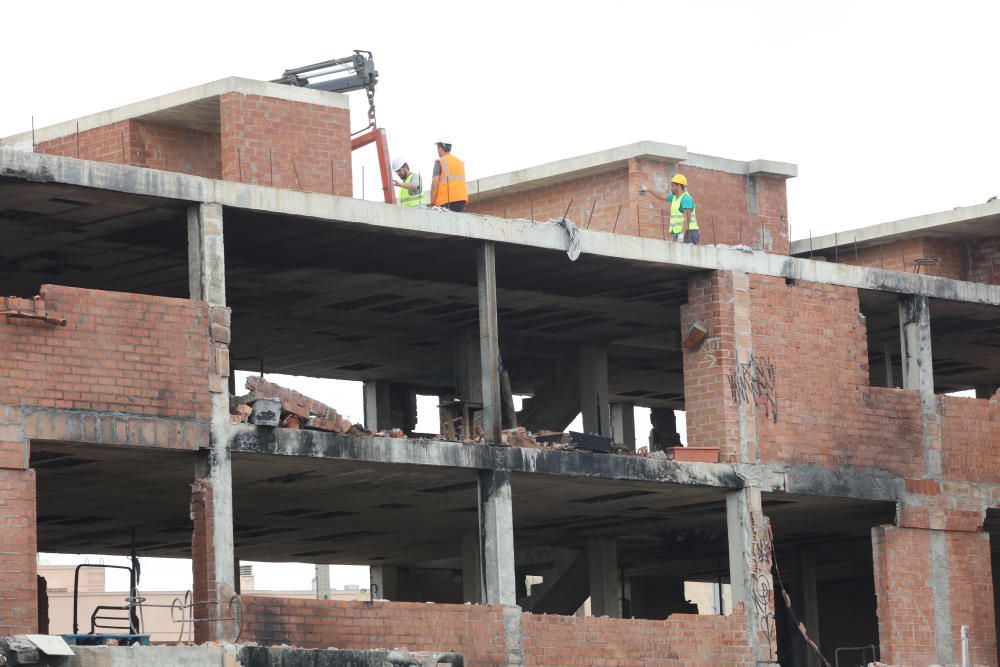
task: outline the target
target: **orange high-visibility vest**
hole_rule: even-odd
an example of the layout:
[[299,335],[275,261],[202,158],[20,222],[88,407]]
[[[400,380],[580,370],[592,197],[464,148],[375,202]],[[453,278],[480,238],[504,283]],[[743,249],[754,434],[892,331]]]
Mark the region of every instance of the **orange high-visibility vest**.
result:
[[440,206],[451,202],[468,201],[468,193],[463,162],[449,153],[438,159],[441,164],[441,173],[439,177],[438,188],[433,197],[433,205]]

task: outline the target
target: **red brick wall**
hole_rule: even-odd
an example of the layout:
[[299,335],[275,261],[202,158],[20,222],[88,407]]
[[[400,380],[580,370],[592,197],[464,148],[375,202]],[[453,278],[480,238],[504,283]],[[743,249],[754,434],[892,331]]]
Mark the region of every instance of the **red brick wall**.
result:
[[37,626],[37,550],[36,537],[35,474],[33,470],[0,468],[0,636],[23,633],[35,633]]
[[[881,661],[890,664],[924,665],[937,663],[930,544],[931,530],[881,526],[873,530],[876,595],[878,599],[879,633],[882,648]],[[970,625],[972,662],[976,664],[997,665],[997,657],[992,606],[993,596],[988,535],[983,533],[942,531],[946,541],[948,580],[951,619],[952,655],[956,658],[960,657],[959,629],[961,625]]]
[[971,245],[970,276],[968,280],[996,285],[1000,283],[1000,237],[981,240]]
[[807,462],[828,466],[854,465],[880,467],[905,476],[916,476],[923,470],[922,439],[917,392],[869,387],[866,330],[860,318],[857,289],[799,281],[789,286],[784,279],[754,275],[741,279],[739,290],[730,272],[713,272],[690,280],[688,302],[682,312],[682,330],[699,320],[708,327],[708,338],[699,348],[684,351],[685,395],[689,445],[719,447],[721,461],[738,460],[740,449],[739,406],[730,381],[737,373],[737,340],[745,354],[752,353],[758,368],[766,364],[773,366],[775,382],[767,397],[756,398],[755,437],[762,462],[796,463]]
[[[966,279],[966,269],[965,250],[962,244],[939,239],[919,238],[910,238],[878,246],[854,249],[850,246],[841,247],[836,257],[840,263],[905,272],[914,272],[914,259],[936,257],[941,259],[940,267],[921,267],[921,273],[962,280]],[[844,236],[840,242],[850,243],[851,239]],[[833,255],[828,255],[829,259],[834,259]]]
[[942,473],[946,479],[996,484],[1000,482],[1000,398],[980,399],[943,396],[938,399],[942,418]]
[[412,603],[316,600],[242,596],[245,612],[241,641],[270,645],[286,643],[305,648],[326,648],[332,646],[347,649],[404,648],[414,651],[461,651],[467,665],[496,666],[506,665],[502,608],[497,606]]
[[353,196],[350,137],[350,110],[237,93],[221,95],[222,179],[349,197]]
[[[0,318],[0,404],[121,412],[143,415],[207,420],[209,416],[209,313],[205,303],[180,299],[44,285],[40,293],[49,315],[67,320],[66,326],[57,326],[31,319]],[[32,304],[31,300],[8,298],[6,307]]]
[[220,136],[216,134],[143,121],[128,120],[74,134],[40,143],[36,147],[36,152],[186,173],[212,178],[221,178]]
[[639,196],[638,191],[643,184],[664,196],[668,193],[668,181],[678,170],[687,177],[691,194],[695,197],[702,244],[748,245],[759,248],[763,223],[764,248],[770,252],[787,254],[789,248],[785,180],[760,176],[755,178],[757,210],[752,216],[748,208],[748,176],[682,165],[678,168],[672,163],[661,160],[632,158],[627,166],[602,174],[585,176],[554,185],[516,193],[493,193],[481,203],[475,192],[471,193],[470,211],[504,217],[543,220],[558,218],[565,214],[580,227],[651,238],[667,238],[669,215],[667,204],[649,195]]
[[755,664],[746,637],[746,622],[741,607],[731,616],[704,616],[675,613],[663,621],[523,614],[522,624],[525,664],[542,667],[572,666],[587,667],[615,667],[623,665],[679,665],[730,666]]

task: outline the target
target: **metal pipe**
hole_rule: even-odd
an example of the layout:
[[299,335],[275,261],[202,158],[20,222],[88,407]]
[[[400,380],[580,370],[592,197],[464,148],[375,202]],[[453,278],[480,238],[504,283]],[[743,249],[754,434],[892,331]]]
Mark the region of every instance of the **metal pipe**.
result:
[[960,626],[961,650],[961,663],[962,667],[971,667],[969,635],[969,626],[965,625]]

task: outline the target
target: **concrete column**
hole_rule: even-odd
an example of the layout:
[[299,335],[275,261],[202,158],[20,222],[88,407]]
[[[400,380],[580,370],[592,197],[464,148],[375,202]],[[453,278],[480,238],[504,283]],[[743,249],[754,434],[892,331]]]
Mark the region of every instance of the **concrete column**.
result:
[[728,492],[726,497],[728,540],[732,594],[732,605],[744,602],[746,613],[746,631],[757,663],[775,662],[777,658],[774,613],[773,581],[771,575],[773,545],[770,538],[769,520],[763,515],[760,489],[756,487],[746,487],[737,491]]
[[511,486],[511,475],[507,471],[481,470],[478,475],[480,538],[484,593],[482,601],[488,604],[516,605],[515,567]]
[[977,399],[990,399],[996,391],[998,385],[990,384],[979,384],[974,387],[975,393]]
[[399,574],[398,567],[392,566],[370,566],[371,585],[373,586],[373,594],[375,599],[399,600]]
[[929,299],[921,295],[907,295],[899,297],[899,309],[902,379],[904,389],[918,390],[921,402],[921,422],[926,476],[940,477],[942,448],[940,421],[934,385]]
[[363,392],[365,428],[374,432],[392,428],[390,404],[390,389],[388,381],[380,380],[364,381]]
[[194,525],[192,544],[193,592],[196,605],[194,609],[194,632],[196,641],[233,640],[237,632],[230,603],[237,590],[233,529],[232,473],[228,440],[229,418],[229,374],[230,314],[226,304],[222,206],[210,203],[191,206],[188,210],[189,282],[191,298],[208,302],[210,319],[210,365],[211,419],[208,442],[199,443],[191,501],[191,514]]
[[474,532],[467,532],[462,534],[461,549],[462,575],[463,585],[463,601],[475,604],[483,602],[482,590],[483,586],[482,579],[482,555],[479,536]]
[[330,599],[330,592],[331,588],[330,579],[330,569],[328,564],[315,564],[316,593],[316,598],[320,600],[325,600]]
[[610,538],[590,538],[587,542],[587,551],[592,615],[622,618],[622,610],[621,601],[622,597],[621,584],[618,569],[616,541]]
[[455,342],[455,386],[458,398],[468,402],[481,403],[483,394],[482,369],[480,355],[480,347],[478,330],[473,329],[466,329],[458,333]]
[[479,247],[477,253],[477,265],[480,353],[484,433],[488,442],[499,443],[501,439],[502,423],[502,405],[499,376],[499,353],[495,261],[495,249],[492,242],[483,242]]
[[928,297],[920,295],[909,295],[900,297],[899,301],[902,377],[904,389],[920,389],[922,397],[934,395],[934,384],[932,360],[929,302]]
[[631,402],[617,402],[611,404],[611,417],[613,438],[615,443],[621,444],[628,450],[635,451],[636,446],[635,429],[635,404]]
[[661,451],[669,447],[681,445],[681,439],[677,429],[676,415],[673,409],[668,407],[651,408],[651,430],[649,440],[649,451]]
[[580,400],[584,432],[608,437],[612,437],[611,416],[608,387],[607,349],[603,343],[583,343],[579,349],[580,371]]
[[[800,555],[800,574],[804,620],[809,638],[818,646],[823,647],[820,643],[820,631],[815,552],[811,550],[801,550]],[[807,647],[805,655],[807,667],[822,667],[819,657],[814,651]]]

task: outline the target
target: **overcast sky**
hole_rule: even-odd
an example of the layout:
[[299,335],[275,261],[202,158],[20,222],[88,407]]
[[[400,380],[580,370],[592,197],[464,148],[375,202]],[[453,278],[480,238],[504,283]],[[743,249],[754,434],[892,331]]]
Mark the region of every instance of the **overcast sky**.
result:
[[[355,49],[372,50],[380,77],[376,97],[379,124],[388,130],[391,151],[428,172],[436,133],[450,133],[472,179],[647,139],[682,145],[691,151],[742,160],[761,158],[797,163],[800,175],[788,187],[793,239],[983,202],[999,192],[997,115],[999,2],[652,2],[576,3],[508,2],[456,4],[450,11],[425,3],[172,2],[153,4],[94,2],[5,3],[0,64],[0,137],[47,125],[233,75],[270,80],[289,68],[350,54]],[[366,196],[376,198],[377,184],[372,153],[363,153],[356,167],[368,163]],[[350,95],[356,129],[362,126],[366,103],[362,92]],[[309,585],[307,567],[296,584]]]

